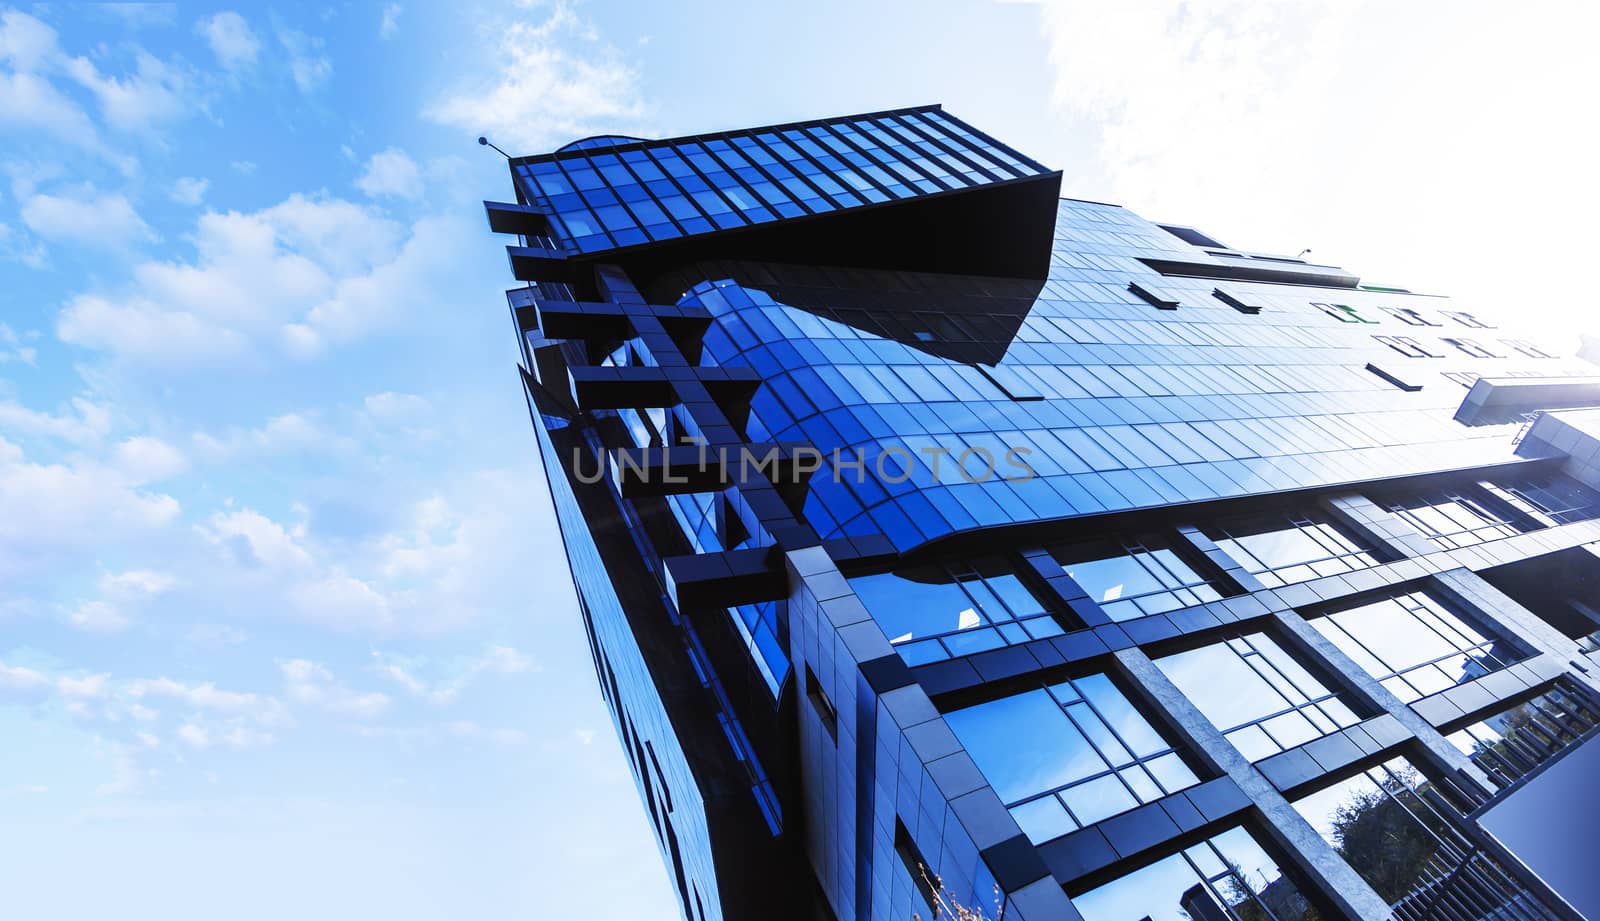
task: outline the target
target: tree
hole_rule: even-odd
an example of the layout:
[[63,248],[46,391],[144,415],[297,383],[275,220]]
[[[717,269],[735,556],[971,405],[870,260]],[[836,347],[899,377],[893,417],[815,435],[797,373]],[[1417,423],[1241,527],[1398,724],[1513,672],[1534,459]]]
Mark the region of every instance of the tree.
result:
[[1358,792],[1336,810],[1332,822],[1332,835],[1337,852],[1386,900],[1392,904],[1410,892],[1440,847],[1438,839],[1403,803],[1408,799],[1427,812],[1404,776],[1391,774],[1378,786]]

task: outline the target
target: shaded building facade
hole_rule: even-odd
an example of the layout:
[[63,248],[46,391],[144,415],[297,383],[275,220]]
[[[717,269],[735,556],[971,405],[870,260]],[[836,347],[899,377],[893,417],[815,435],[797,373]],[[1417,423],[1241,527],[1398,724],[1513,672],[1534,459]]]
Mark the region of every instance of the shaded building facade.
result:
[[1061,198],[1061,176],[935,106],[663,140],[600,136],[510,163],[516,201],[486,203],[491,228],[508,235],[521,374],[600,682],[687,918],[930,919],[957,902],[1015,919],[1576,918],[1578,913],[1477,820],[1591,737],[1599,720],[1600,443],[1598,369],[1470,304],[1368,283],[1340,268],[1234,249],[1192,227],[1152,223],[1118,206]]

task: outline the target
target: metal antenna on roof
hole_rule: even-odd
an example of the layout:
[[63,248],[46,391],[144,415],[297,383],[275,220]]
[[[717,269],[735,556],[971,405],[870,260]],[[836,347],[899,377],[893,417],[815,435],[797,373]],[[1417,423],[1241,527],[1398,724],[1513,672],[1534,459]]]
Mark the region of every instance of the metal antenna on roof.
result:
[[478,136],[478,142],[480,145],[490,147],[507,159],[511,159],[509,155],[492,143],[484,136]]
[[[1313,251],[1309,248],[1305,248],[1297,254],[1295,258],[1298,259],[1303,257],[1311,253]],[[484,139],[480,138],[480,142],[484,142]]]

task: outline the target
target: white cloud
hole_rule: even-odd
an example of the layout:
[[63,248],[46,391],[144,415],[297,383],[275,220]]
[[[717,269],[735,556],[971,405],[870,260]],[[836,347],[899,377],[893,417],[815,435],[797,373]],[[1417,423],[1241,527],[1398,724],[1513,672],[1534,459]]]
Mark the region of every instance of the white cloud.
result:
[[[31,268],[42,269],[47,265],[47,254],[43,244],[28,237],[7,224],[0,222],[0,257],[16,261]],[[12,360],[16,357],[15,353],[0,353],[0,361]],[[31,364],[31,358],[26,360]]]
[[[1369,1],[1336,4],[1226,0],[1207,4],[1130,0],[1110,6],[1045,1],[1038,6],[1054,72],[1055,103],[1087,129],[1074,131],[1057,159],[1073,164],[1064,193],[1119,202],[1152,219],[1191,223],[1237,247],[1290,253],[1312,246],[1316,259],[1343,264],[1376,283],[1446,294],[1472,294],[1551,321],[1593,324],[1593,312],[1575,304],[1560,276],[1529,277],[1524,265],[1582,261],[1588,214],[1600,207],[1600,185],[1572,179],[1588,175],[1589,127],[1569,114],[1583,103],[1581,88],[1600,84],[1600,61],[1586,45],[1600,25],[1600,8],[1590,4],[1531,4],[1514,17],[1487,1],[1455,4],[1447,23],[1420,7]],[[1483,232],[1487,227],[1540,227],[1538,235],[1500,235],[1493,260],[1483,260]]]
[[170,193],[172,199],[179,204],[190,206],[197,206],[202,202],[209,186],[209,179],[190,177],[182,177],[175,182]]
[[373,420],[382,423],[402,423],[413,422],[427,415],[432,409],[430,402],[425,398],[417,395],[393,392],[383,392],[365,397],[363,404],[366,411]]
[[0,61],[6,65],[0,72],[0,126],[19,132],[31,132],[83,150],[110,162],[124,173],[133,173],[137,161],[105,144],[91,118],[52,82],[49,73],[65,70],[69,60],[59,47],[56,32],[37,18],[15,10],[0,11]]
[[335,572],[294,583],[288,587],[285,596],[295,615],[339,630],[384,629],[393,625],[395,618],[389,598],[367,581],[344,573]]
[[[32,365],[36,357],[36,350],[33,346],[24,344],[24,337],[16,332],[7,324],[0,320],[0,364],[16,361]],[[8,228],[0,224],[0,251],[4,251],[5,233]],[[6,404],[0,404],[0,419],[4,416]]]
[[172,574],[150,570],[130,570],[118,573],[107,573],[102,576],[99,585],[102,593],[122,600],[147,597],[164,593],[174,587],[177,580]]
[[186,114],[189,108],[186,102],[187,82],[181,72],[144,51],[137,52],[135,72],[122,78],[102,74],[88,59],[79,56],[64,63],[67,74],[95,95],[107,123],[119,130],[133,132],[149,130],[164,122],[174,120]]
[[534,669],[533,661],[514,648],[501,645],[491,645],[480,655],[460,665],[452,677],[434,682],[423,681],[414,674],[418,666],[377,651],[373,652],[373,671],[404,688],[411,695],[441,706],[455,704],[463,691],[480,676],[486,674],[516,674]]
[[69,302],[58,318],[57,333],[67,343],[110,352],[128,362],[172,368],[234,361],[262,349],[294,355],[310,354],[384,329],[443,285],[448,269],[458,263],[468,238],[464,218],[424,218],[408,228],[366,207],[339,199],[313,199],[298,194],[258,212],[209,212],[199,217],[193,237],[196,253],[191,261],[145,262],[134,267],[132,283],[122,292],[83,294]]
[[65,464],[40,464],[27,461],[20,448],[0,438],[0,573],[43,555],[119,544],[151,537],[173,522],[180,510],[178,502],[168,495],[146,492],[127,482],[117,470],[88,461]]
[[278,32],[279,41],[289,55],[290,71],[294,83],[303,94],[311,94],[331,77],[334,65],[324,51],[324,39],[297,31],[284,29]]
[[415,162],[401,150],[391,148],[373,155],[366,163],[362,173],[355,182],[356,186],[367,195],[375,198],[391,196],[415,200],[423,196],[423,184],[421,172]]
[[22,203],[21,216],[28,228],[41,237],[55,241],[123,249],[156,239],[155,233],[138,214],[126,197],[120,194],[99,193],[91,188],[84,188],[77,194],[64,196],[35,194]]
[[178,740],[192,747],[199,749],[209,748],[211,744],[210,734],[207,730],[197,724],[189,723],[179,727],[176,733]]
[[30,694],[47,690],[53,686],[53,682],[43,674],[35,670],[19,666],[10,666],[0,661],[0,691]]
[[205,37],[218,61],[225,69],[236,70],[255,64],[260,48],[260,42],[242,15],[232,11],[224,11],[199,21],[196,25],[197,31]]
[[56,684],[57,688],[63,696],[73,699],[88,700],[105,698],[110,688],[110,677],[104,673],[81,677],[65,676],[57,678]]
[[176,580],[171,574],[149,570],[129,570],[118,573],[104,572],[98,583],[99,597],[82,603],[67,613],[67,625],[83,632],[105,634],[118,633],[134,623],[133,614],[149,600],[170,590],[175,586]]
[[[210,515],[196,530],[210,548],[210,556],[196,557],[185,577],[198,580],[187,593],[225,597],[238,616],[295,620],[343,633],[367,633],[381,636],[430,635],[456,630],[502,607],[516,587],[517,560],[527,553],[528,522],[541,514],[536,497],[523,487],[527,470],[481,471],[451,478],[448,492],[404,503],[384,499],[380,522],[348,530],[339,523],[347,511],[339,502],[329,510],[300,507],[277,519],[247,507],[227,508]],[[526,666],[515,654],[500,650],[482,667],[511,672]],[[453,671],[424,677],[431,689],[451,676],[456,665],[446,665]],[[555,543],[557,536],[540,530],[533,539]],[[565,592],[552,594],[552,605],[566,600]],[[358,521],[370,513],[355,508]]]
[[107,634],[120,632],[132,624],[132,620],[125,610],[101,599],[82,603],[68,614],[68,624],[75,629],[88,633]]
[[15,10],[0,11],[0,60],[5,60],[21,71],[32,71],[41,69],[52,63],[59,53],[55,31],[38,19]]
[[369,719],[382,714],[392,702],[388,696],[379,692],[362,692],[351,689],[338,682],[325,666],[305,659],[294,659],[279,662],[285,685],[285,696],[293,701],[359,719]]
[[119,471],[126,482],[141,485],[168,479],[188,470],[188,461],[181,451],[161,439],[150,436],[135,436],[122,441],[113,451],[112,466]]
[[296,451],[340,449],[353,446],[345,437],[324,427],[310,412],[291,412],[274,417],[258,428],[250,429],[231,428],[218,436],[199,432],[192,437],[198,452],[207,460],[214,463],[255,455],[269,455]]
[[[86,444],[106,438],[111,429],[111,411],[106,405],[95,403],[85,397],[74,397],[69,402],[71,412],[50,413],[34,410],[13,402],[0,402],[0,428],[14,435],[30,435],[44,436],[76,444]],[[0,333],[10,332],[8,328]]]
[[391,3],[384,8],[380,22],[379,33],[380,38],[385,40],[392,39],[398,32],[399,23],[398,22],[402,9],[401,5],[397,3]]
[[232,716],[250,716],[265,724],[283,724],[285,717],[281,703],[273,698],[252,692],[242,692],[219,689],[212,682],[188,683],[163,677],[154,679],[136,679],[126,683],[125,692],[135,700],[154,700],[175,702],[193,710]]
[[648,112],[638,89],[638,73],[615,48],[597,40],[591,27],[579,19],[567,2],[557,2],[543,23],[518,21],[498,30],[499,48],[490,58],[498,62],[498,69],[457,86],[454,91],[424,108],[424,117],[475,134],[485,134],[502,146],[536,151],[602,131],[615,134],[641,122]]
[[280,572],[311,569],[314,558],[298,543],[304,532],[301,526],[292,531],[253,510],[245,510],[218,513],[212,516],[209,526],[201,528],[203,533],[226,552],[234,564],[247,569],[263,569]]
[[235,626],[221,624],[199,623],[190,628],[185,641],[191,645],[205,649],[218,649],[241,645],[249,640],[249,633]]

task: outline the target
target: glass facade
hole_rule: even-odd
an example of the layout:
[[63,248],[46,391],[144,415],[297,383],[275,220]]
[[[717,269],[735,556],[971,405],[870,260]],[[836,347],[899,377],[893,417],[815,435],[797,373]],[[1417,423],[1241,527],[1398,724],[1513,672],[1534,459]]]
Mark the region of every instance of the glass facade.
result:
[[1072,902],[1086,921],[1117,921],[1134,918],[1148,918],[1152,921],[1191,921],[1198,918],[1283,919],[1307,918],[1309,904],[1247,830],[1235,828],[1076,898]]
[[[1537,334],[1507,329],[1438,297],[1369,286],[1339,267],[1232,249],[1194,228],[1156,224],[1115,205],[1060,198],[1062,177],[935,106],[658,140],[600,136],[510,163],[517,204],[488,204],[492,227],[520,237],[509,250],[522,378],[601,686],[689,921],[749,917],[878,921],[981,905],[1015,921],[1554,918],[1555,894],[1510,854],[1485,850],[1475,815],[1594,735],[1600,720],[1600,590],[1590,588],[1600,533],[1600,440],[1550,396],[1593,369]],[[1483,379],[1517,379],[1513,405],[1462,413]]]
[[980,135],[976,130],[939,110],[909,110],[665,142],[625,141],[600,147],[584,146],[521,163],[514,169],[528,197],[548,210],[563,242],[581,252],[599,251],[859,207],[1042,175],[1049,170]]
[[1375,565],[1378,561],[1371,547],[1363,545],[1361,540],[1327,519],[1325,514],[1309,511],[1303,515],[1277,513],[1224,522],[1209,529],[1207,534],[1230,556],[1269,588],[1325,576],[1341,574]]
[[1510,783],[1529,774],[1600,725],[1600,710],[1591,696],[1569,684],[1562,684],[1533,699],[1461,728],[1446,738],[1481,767],[1496,783]]
[[1219,600],[1221,595],[1214,585],[1159,537],[1125,538],[1116,543],[1058,545],[1052,548],[1053,556],[1112,620],[1126,620]]
[[1403,917],[1426,912],[1429,905],[1444,896],[1464,903],[1469,912],[1487,916],[1518,915],[1520,888],[1513,876],[1461,833],[1459,812],[1455,812],[1430,779],[1404,758],[1395,758],[1294,802],[1294,807],[1367,883]]
[[908,663],[915,665],[980,652],[1034,639],[1060,635],[1064,630],[1003,559],[991,558],[972,561],[958,561],[854,578],[850,584]]
[[1158,667],[1228,739],[1247,759],[1258,760],[1359,722],[1359,716],[1333,691],[1313,675],[1266,633],[1255,633],[1155,660]]
[[1436,597],[1426,592],[1408,592],[1335,612],[1312,622],[1318,631],[1404,702],[1413,701],[1503,668],[1521,658],[1510,646],[1475,629]]
[[1387,503],[1390,511],[1410,524],[1437,546],[1447,549],[1472,545],[1518,533],[1520,529],[1511,521],[1506,520],[1475,498],[1450,492],[1430,494],[1415,494]]
[[945,719],[972,755],[1029,839],[1039,844],[1189,787],[1197,783],[1195,773],[1106,676],[1098,673],[948,713]]

